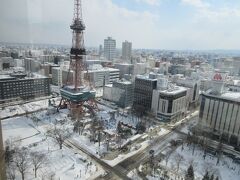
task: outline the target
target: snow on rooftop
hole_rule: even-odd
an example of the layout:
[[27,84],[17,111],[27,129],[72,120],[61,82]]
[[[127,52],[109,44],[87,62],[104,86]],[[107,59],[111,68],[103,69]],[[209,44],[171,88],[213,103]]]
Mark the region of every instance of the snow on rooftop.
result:
[[140,79],[142,79],[152,81],[157,81],[156,77],[155,79],[153,78],[154,79],[150,78],[148,77],[150,76],[142,75],[137,75],[136,77]]
[[177,94],[182,92],[187,91],[187,88],[179,86],[173,86],[175,87],[171,87],[165,90],[158,90],[162,93],[172,95]]
[[233,100],[238,100],[236,99],[240,100],[240,92],[236,92],[226,91],[228,92],[223,92],[225,93],[221,94],[221,98],[222,97]]
[[12,79],[15,78],[8,75],[0,75],[0,80],[3,80]]

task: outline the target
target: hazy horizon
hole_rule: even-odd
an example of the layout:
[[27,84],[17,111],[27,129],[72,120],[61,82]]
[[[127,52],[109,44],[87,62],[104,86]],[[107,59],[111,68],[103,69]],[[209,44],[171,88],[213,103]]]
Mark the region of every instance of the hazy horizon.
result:
[[[112,36],[117,42],[117,47],[120,48],[123,41],[127,40],[133,42],[133,49],[151,49],[174,50],[239,50],[240,44],[239,32],[240,16],[240,2],[223,0],[145,0],[83,0],[83,17],[86,25],[85,40],[87,47],[98,47],[107,36]],[[0,11],[0,41],[14,43],[51,44],[71,46],[71,31],[69,27],[72,21],[73,11],[73,0],[2,0]]]

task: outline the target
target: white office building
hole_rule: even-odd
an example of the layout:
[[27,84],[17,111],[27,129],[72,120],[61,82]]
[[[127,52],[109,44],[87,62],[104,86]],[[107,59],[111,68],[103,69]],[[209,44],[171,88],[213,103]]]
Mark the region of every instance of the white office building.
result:
[[87,72],[85,72],[85,79],[86,79],[90,82],[93,87],[102,87],[106,84],[110,84],[114,82],[119,80],[119,71],[118,69],[110,68],[101,68],[99,69],[91,70]]
[[173,85],[174,84],[168,84],[167,79],[164,80],[164,78],[159,78],[158,80],[158,84],[157,89],[153,89],[152,104],[152,112],[155,116],[155,117],[161,121],[169,122],[170,121],[176,121],[181,119],[185,116],[187,109],[187,88]]
[[110,37],[108,37],[108,38],[104,40],[104,56],[106,60],[110,60],[112,61],[116,56],[116,40],[115,40]]

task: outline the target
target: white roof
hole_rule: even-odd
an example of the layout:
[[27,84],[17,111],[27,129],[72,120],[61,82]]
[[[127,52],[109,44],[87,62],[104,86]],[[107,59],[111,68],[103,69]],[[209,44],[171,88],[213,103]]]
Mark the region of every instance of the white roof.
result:
[[221,97],[226,98],[232,100],[240,100],[240,92],[236,92],[226,91],[228,92],[223,92],[225,93],[221,94]]
[[136,77],[140,79],[143,79],[153,81],[157,81],[157,79],[152,79],[148,77],[150,76],[142,75],[137,75]]
[[168,94],[169,95],[173,95],[181,93],[188,90],[187,89],[187,88],[179,86],[174,86],[173,88],[169,88],[165,90],[159,90],[160,93]]

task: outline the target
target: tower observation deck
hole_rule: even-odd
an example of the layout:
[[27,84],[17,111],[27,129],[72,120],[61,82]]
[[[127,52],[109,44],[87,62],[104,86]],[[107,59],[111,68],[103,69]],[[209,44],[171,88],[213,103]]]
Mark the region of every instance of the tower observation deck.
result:
[[[64,85],[60,90],[60,92],[62,99],[60,103],[59,108],[63,105],[68,105],[72,110],[74,109],[81,112],[83,108],[83,104],[86,103],[90,104],[92,106],[95,99],[95,94],[97,93],[93,90],[92,90],[90,86],[86,84],[84,84],[83,77],[83,72],[88,69],[86,69],[85,63],[86,51],[84,43],[84,34],[85,26],[82,17],[82,7],[81,0],[74,0],[74,14],[73,21],[70,27],[72,31],[72,47],[70,51],[70,65],[67,77],[67,84]],[[72,78],[69,77],[70,73],[74,73],[73,74]]]

